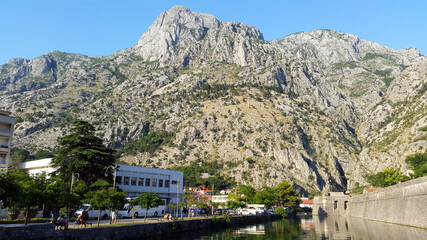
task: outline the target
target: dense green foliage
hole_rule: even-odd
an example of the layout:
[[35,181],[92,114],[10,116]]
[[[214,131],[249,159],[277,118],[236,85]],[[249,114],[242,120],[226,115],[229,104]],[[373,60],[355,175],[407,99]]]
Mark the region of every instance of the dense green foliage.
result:
[[[57,169],[54,173],[58,175],[63,179],[70,181],[72,173],[78,173],[80,177],[88,186],[100,179],[106,178],[105,173],[106,169],[114,164],[114,151],[103,146],[103,142],[99,137],[95,136],[95,129],[88,121],[76,120],[72,122],[71,133],[61,138],[58,143],[59,144],[59,148],[54,154],[52,161],[52,166]],[[108,180],[112,179],[111,177],[107,177]]]
[[30,158],[30,154],[28,150],[13,147],[12,149],[11,147],[11,157],[13,161],[13,163],[21,163],[29,160]]
[[[214,183],[216,189],[224,189],[228,186],[235,185],[235,182],[229,177],[218,174],[218,169],[223,168],[223,164],[215,161],[203,161],[200,159],[187,166],[176,166],[172,168],[172,170],[183,171],[184,175],[184,187],[192,187],[202,185],[210,189]],[[209,178],[202,178],[203,173],[209,174]]]
[[417,153],[419,154],[410,155],[406,157],[406,163],[408,163],[411,169],[414,170],[414,176],[412,177],[416,178],[420,177],[427,176],[427,153]]
[[286,218],[287,216],[287,211],[282,207],[277,207],[275,211],[275,213],[279,215],[283,218]]
[[[25,223],[25,219],[0,219],[0,224],[20,224]],[[30,220],[29,219],[28,223],[46,223],[49,221],[44,218],[34,218]]]
[[296,192],[294,190],[293,186],[290,184],[285,180],[284,180],[278,184],[275,189],[275,191],[277,195],[278,201],[282,206],[291,207],[298,207],[301,202],[300,198],[296,196]]
[[36,151],[37,152],[33,155],[28,151],[27,150],[14,147],[15,148],[11,148],[11,154],[12,162],[13,164],[17,164],[22,163],[28,161],[41,159],[54,157],[53,156],[53,152],[52,154],[50,151],[40,149]]
[[270,209],[272,207],[278,202],[276,193],[275,192],[274,188],[268,187],[269,186],[264,186],[261,190],[257,191],[254,197],[254,203],[259,204],[265,204],[266,208]]
[[56,207],[63,206],[67,204],[74,204],[78,201],[75,195],[69,193],[69,185],[65,183],[60,179],[55,177],[47,178],[45,174],[34,176],[29,176],[23,169],[12,169],[5,173],[0,173],[0,200],[4,207],[8,207],[15,211],[23,210],[26,217],[26,221],[31,218],[31,212],[36,208],[42,206]]
[[39,149],[34,155],[34,160],[49,158],[53,157],[54,156],[52,152],[45,150]]
[[158,131],[156,132],[150,132],[146,135],[136,141],[131,141],[128,143],[122,148],[118,150],[119,155],[120,154],[131,155],[135,155],[138,153],[145,152],[152,153],[154,152],[161,147],[162,144],[166,144],[170,143],[175,135],[175,134],[170,132],[164,131]]
[[393,169],[389,168],[375,174],[368,175],[367,178],[368,183],[375,187],[387,187],[401,182],[405,179],[401,171],[397,169]]
[[227,201],[226,205],[228,209],[229,208],[234,209],[234,210],[240,208],[246,207],[246,204],[244,202],[238,201]]
[[159,206],[160,203],[161,205],[162,200],[160,196],[158,194],[150,192],[146,192],[141,194],[136,198],[132,201],[134,205],[140,205],[141,208],[145,208],[146,210],[145,215],[145,219],[146,219],[148,211],[151,208]]
[[98,227],[101,216],[101,210],[111,209],[115,210],[123,207],[126,202],[126,193],[117,191],[109,186],[108,182],[104,180],[99,180],[91,186],[101,188],[98,190],[92,191],[87,194],[87,198],[84,202],[91,204],[91,209],[99,209],[98,219],[97,223]]

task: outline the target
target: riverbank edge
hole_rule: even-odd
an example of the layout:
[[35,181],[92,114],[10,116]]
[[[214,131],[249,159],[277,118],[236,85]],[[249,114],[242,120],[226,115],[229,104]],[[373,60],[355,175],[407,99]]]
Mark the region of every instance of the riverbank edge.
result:
[[29,240],[45,240],[58,239],[62,240],[87,239],[99,240],[114,239],[141,239],[166,236],[172,236],[179,233],[203,230],[223,229],[232,226],[259,223],[281,219],[276,213],[271,215],[236,216],[233,216],[228,223],[224,218],[209,218],[189,220],[178,220],[170,222],[149,223],[123,226],[114,226],[79,229],[71,229],[63,231],[54,230],[54,227],[50,224],[34,225],[14,227],[0,227],[0,240],[6,239]]

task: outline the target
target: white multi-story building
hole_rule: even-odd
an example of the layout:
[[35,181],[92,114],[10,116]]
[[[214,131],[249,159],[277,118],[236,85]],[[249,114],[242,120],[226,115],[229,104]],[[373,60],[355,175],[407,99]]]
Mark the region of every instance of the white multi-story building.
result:
[[15,118],[10,116],[10,112],[0,110],[0,170],[3,169],[7,169],[7,168],[10,163],[11,158],[10,155],[11,144],[13,131],[14,128]]
[[[126,192],[128,197],[135,197],[145,192],[151,192],[158,193],[164,200],[165,198],[167,203],[175,204],[182,201],[183,193],[183,172],[170,170],[127,165],[117,164],[115,175],[116,177],[116,183],[122,190]],[[51,165],[51,158],[44,159],[25,162],[18,165],[18,167],[26,170],[31,175],[36,175],[45,172],[48,174],[56,170]]]
[[177,171],[154,168],[117,164],[116,180],[117,184],[122,190],[126,192],[129,197],[135,197],[144,192],[152,192],[160,194],[163,198],[167,200],[167,204],[171,203],[175,204],[182,201],[183,191],[183,171]]

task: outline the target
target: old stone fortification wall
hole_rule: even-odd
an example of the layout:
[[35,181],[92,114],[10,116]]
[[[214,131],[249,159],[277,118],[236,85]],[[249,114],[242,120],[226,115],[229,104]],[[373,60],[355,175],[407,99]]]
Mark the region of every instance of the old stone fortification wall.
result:
[[364,194],[350,197],[344,194],[332,193],[328,196],[315,197],[313,205],[313,215],[342,215],[373,220],[400,224],[424,228],[427,228],[427,177],[423,177],[379,190]]
[[254,216],[237,216],[232,218],[231,223],[222,222],[217,219],[201,219],[185,221],[154,223],[112,227],[106,227],[79,229],[71,229],[64,231],[55,231],[52,225],[46,224],[12,227],[0,226],[0,240],[12,239],[21,240],[30,240],[34,239],[43,240],[55,239],[68,240],[81,239],[102,240],[113,239],[117,240],[126,239],[145,239],[154,238],[160,236],[167,238],[173,238],[175,233],[189,232],[213,229],[226,227],[234,225],[255,223],[273,220],[279,217],[276,215],[258,215]]
[[313,205],[313,212],[312,210],[313,215],[343,215],[347,214],[350,197],[341,192],[331,192],[330,191],[329,196],[317,196],[314,198]]
[[348,216],[357,217],[374,220],[427,228],[427,177],[423,177],[379,190],[351,198],[348,209]]

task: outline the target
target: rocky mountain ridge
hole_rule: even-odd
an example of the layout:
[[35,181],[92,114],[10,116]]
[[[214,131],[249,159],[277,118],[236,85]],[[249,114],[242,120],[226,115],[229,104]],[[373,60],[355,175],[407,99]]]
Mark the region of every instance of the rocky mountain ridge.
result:
[[122,160],[131,163],[167,168],[176,165],[184,165],[194,161],[214,161],[223,163],[224,169],[219,169],[221,174],[234,177],[239,184],[274,185],[286,178],[303,192],[346,189],[365,183],[364,175],[393,166],[406,170],[405,155],[427,151],[427,134],[422,130],[427,124],[426,114],[427,58],[414,48],[395,50],[361,39],[354,35],[330,30],[317,30],[292,34],[279,40],[265,41],[260,31],[253,26],[232,22],[223,22],[208,14],[193,13],[188,8],[177,6],[160,15],[136,45],[107,57],[95,57],[57,52],[52,52],[32,60],[13,59],[0,67],[0,108],[11,111],[17,119],[13,145],[34,151],[39,148],[55,149],[57,138],[66,133],[68,122],[74,117],[85,119],[93,123],[110,147],[119,148],[151,131],[165,130],[176,133],[172,143],[153,153],[141,153],[136,156],[123,156]]

